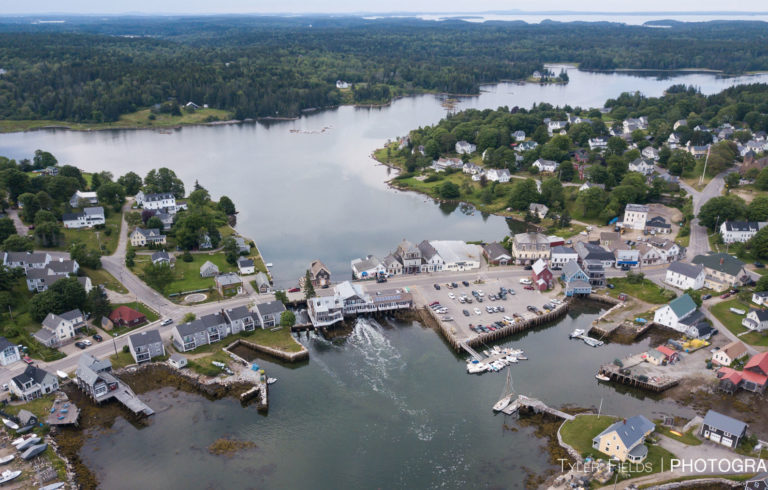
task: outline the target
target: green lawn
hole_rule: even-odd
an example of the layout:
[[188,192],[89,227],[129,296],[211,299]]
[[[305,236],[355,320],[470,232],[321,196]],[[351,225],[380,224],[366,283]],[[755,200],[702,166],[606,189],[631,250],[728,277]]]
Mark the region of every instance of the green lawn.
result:
[[[479,182],[472,181],[471,176],[460,171],[449,174],[444,172],[436,173],[428,172],[426,176],[437,175],[438,181],[426,182],[415,177],[409,177],[402,179],[395,179],[391,181],[392,185],[405,190],[413,190],[430,196],[437,199],[441,199],[440,188],[445,182],[452,182],[460,188],[460,196],[450,200],[466,202],[472,204],[480,211],[491,213],[500,213],[506,210],[509,199],[509,193],[515,180],[514,178],[508,183],[497,184],[495,196],[490,203],[484,203],[481,198],[482,188]],[[487,186],[492,185],[488,182]]]
[[91,280],[94,286],[101,285],[108,289],[119,293],[126,294],[129,292],[120,282],[104,269],[91,269],[83,267],[81,268]]
[[39,420],[43,421],[47,418],[54,399],[53,393],[22,404],[16,405],[15,404],[6,406],[6,407],[2,409],[12,415],[17,415],[21,409],[25,409],[34,414]]
[[[618,419],[605,415],[598,417],[594,415],[582,415],[577,417],[572,421],[566,421],[561,428],[560,432],[564,442],[568,444],[585,456],[592,456],[598,458],[609,459],[606,455],[592,448],[592,439]],[[676,456],[658,445],[648,445],[648,455],[644,463],[651,465],[652,472],[632,472],[619,475],[619,481],[664,471],[662,466],[663,460],[668,462]]]
[[29,304],[33,294],[28,291],[25,279],[20,278],[11,291],[15,302],[10,311],[0,312],[0,334],[15,344],[22,344],[28,348],[27,355],[48,362],[66,357],[65,355],[57,350],[46,347],[39,343],[31,335],[41,328],[41,324],[33,319],[29,309]]
[[146,316],[148,322],[129,327],[116,327],[108,333],[114,337],[124,334],[148,323],[156,321],[159,317],[158,313],[151,309],[141,302],[128,302],[130,303],[112,304],[113,308],[116,308],[120,306],[126,306],[142,313]]
[[150,109],[144,109],[121,116],[117,122],[105,123],[80,123],[51,120],[0,120],[0,132],[13,132],[50,127],[64,127],[75,130],[90,130],[132,128],[160,128],[184,125],[205,123],[211,120],[231,120],[231,114],[227,111],[208,108],[210,109],[200,109],[193,113],[182,112],[182,116],[172,116],[168,114],[156,114],[154,120],[149,119]]
[[[211,289],[215,288],[215,283],[212,277],[206,278],[200,277],[200,268],[206,261],[210,261],[218,266],[221,273],[230,272],[236,272],[237,268],[227,263],[225,255],[221,252],[213,254],[199,253],[192,254],[193,260],[190,262],[185,262],[178,256],[174,268],[174,280],[167,287],[165,293],[169,294],[204,289]],[[150,261],[149,255],[137,255],[135,262],[135,266],[131,269],[141,277],[143,276],[143,269]]]
[[253,332],[243,335],[242,338],[250,342],[288,352],[300,352],[303,347],[292,336],[289,328],[282,328],[274,332],[267,329],[257,329]]
[[563,441],[584,456],[589,454],[593,454],[597,451],[592,448],[592,439],[617,420],[616,418],[603,415],[598,418],[596,415],[579,415],[574,420],[565,422],[561,427],[560,431]]
[[[736,299],[729,300],[720,302],[710,307],[711,313],[733,333],[738,335],[749,330],[742,326],[741,322],[745,317],[745,315],[738,315],[730,311],[730,307],[741,309],[748,313],[750,308],[754,306]],[[740,340],[746,343],[757,346],[768,346],[768,333],[749,332],[739,337]]]
[[628,295],[649,303],[656,304],[666,304],[677,296],[671,289],[664,289],[647,279],[643,279],[642,283],[636,284],[630,283],[627,278],[612,278],[607,281],[614,285],[615,289],[607,289],[607,295],[617,298],[620,293],[624,293]]
[[70,244],[77,240],[83,242],[91,249],[101,250],[102,255],[111,255],[116,249],[119,237],[122,218],[122,214],[111,210],[107,210],[108,215],[104,228],[100,230],[96,229],[63,229],[65,243],[59,248],[64,250],[68,249]]
[[696,427],[684,433],[681,437],[671,433],[671,429],[667,427],[663,426],[656,420],[656,432],[664,436],[678,441],[682,443],[690,446],[694,446],[701,445],[702,441],[695,436]]
[[112,364],[112,369],[117,369],[122,368],[129,365],[135,364],[135,361],[130,353],[131,352],[126,353],[119,350],[118,354],[112,354],[109,358]]

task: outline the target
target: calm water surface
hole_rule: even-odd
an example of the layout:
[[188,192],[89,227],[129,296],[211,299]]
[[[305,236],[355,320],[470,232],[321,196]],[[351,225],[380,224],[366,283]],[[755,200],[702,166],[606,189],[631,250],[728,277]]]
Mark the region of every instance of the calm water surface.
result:
[[[536,473],[550,469],[543,442],[535,438],[527,427],[515,432],[504,430],[504,415],[493,416],[491,408],[505,387],[505,372],[472,377],[465,372],[464,360],[453,356],[436,332],[414,324],[383,322],[383,326],[359,323],[349,339],[331,342],[315,337],[300,340],[312,351],[308,366],[289,368],[260,359],[258,363],[279,380],[271,389],[269,416],[259,415],[254,407],[242,408],[234,399],[211,402],[197,396],[162,389],[142,396],[158,412],[151,420],[151,426],[140,430],[121,419],[107,432],[88,439],[82,453],[85,463],[99,474],[103,488],[131,490],[150,480],[156,488],[301,488],[310,484],[312,488],[522,488],[527,468]],[[599,359],[612,359],[647,346],[647,340],[639,346],[608,345],[598,350],[567,338],[571,329],[588,325],[598,314],[594,307],[573,310],[557,324],[520,335],[505,343],[525,350],[530,359],[512,367],[515,391],[535,396],[557,406],[564,403],[587,407],[602,405],[605,413],[681,413],[674,403],[620,393],[593,378]],[[222,435],[253,441],[259,446],[229,458],[210,455],[205,448]]]
[[[0,154],[16,158],[30,157],[38,147],[52,152],[64,163],[70,163],[90,171],[106,169],[118,175],[132,170],[144,176],[150,169],[165,166],[174,169],[190,189],[196,179],[216,197],[226,193],[239,207],[238,230],[256,241],[267,262],[275,263],[273,272],[281,286],[293,285],[314,258],[322,259],[337,277],[346,278],[350,275],[349,260],[372,253],[382,256],[394,249],[402,238],[418,241],[425,239],[499,240],[508,229],[504,218],[466,214],[454,206],[442,206],[423,196],[391,190],[385,183],[391,171],[369,158],[372,151],[388,139],[403,135],[414,128],[438,122],[447,113],[436,96],[426,95],[401,99],[387,107],[375,109],[347,107],[316,113],[297,120],[265,125],[257,123],[214,127],[187,127],[168,134],[151,131],[117,131],[77,132],[54,130],[0,135]],[[537,102],[586,107],[601,107],[605,100],[626,91],[640,91],[649,96],[658,96],[672,83],[696,84],[704,93],[713,93],[735,84],[767,80],[765,75],[724,79],[702,74],[688,74],[671,78],[640,77],[627,74],[585,73],[571,68],[568,86],[552,86],[504,84],[485,86],[480,96],[463,99],[457,108],[495,108],[502,105],[528,107]],[[329,128],[319,134],[291,134],[290,129],[318,131]]]

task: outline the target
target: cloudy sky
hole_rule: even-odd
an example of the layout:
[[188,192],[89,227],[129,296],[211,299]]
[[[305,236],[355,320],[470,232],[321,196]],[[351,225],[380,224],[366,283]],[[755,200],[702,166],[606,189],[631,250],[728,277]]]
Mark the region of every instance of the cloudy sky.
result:
[[48,13],[206,13],[321,13],[382,12],[474,12],[494,10],[525,10],[548,11],[567,10],[613,12],[661,12],[673,10],[677,12],[735,11],[744,12],[768,12],[768,4],[763,0],[740,0],[736,2],[726,2],[710,0],[679,0],[673,3],[666,0],[646,0],[640,3],[599,0],[586,0],[576,3],[571,0],[546,0],[534,4],[517,0],[440,0],[390,0],[386,2],[359,0],[142,0],[35,0],[23,1],[1,0],[0,14]]

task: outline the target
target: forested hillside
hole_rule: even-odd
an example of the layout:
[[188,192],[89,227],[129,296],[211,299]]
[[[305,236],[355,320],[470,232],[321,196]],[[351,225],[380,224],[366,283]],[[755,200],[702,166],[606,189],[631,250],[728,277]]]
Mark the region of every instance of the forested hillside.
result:
[[[478,92],[480,83],[525,78],[545,62],[572,61],[587,69],[641,68],[672,69],[691,67],[717,69],[732,73],[768,69],[768,30],[761,22],[717,22],[698,24],[681,24],[664,30],[615,24],[505,23],[430,22],[410,19],[304,18],[248,17],[71,18],[62,24],[34,24],[28,19],[6,19],[0,25],[0,117],[6,119],[46,119],[79,122],[110,122],[122,115],[171,100],[177,103],[193,102],[231,111],[236,118],[297,115],[304,109],[348,103],[383,103],[397,95],[426,91],[469,94]],[[337,79],[352,83],[351,89],[337,89]]]

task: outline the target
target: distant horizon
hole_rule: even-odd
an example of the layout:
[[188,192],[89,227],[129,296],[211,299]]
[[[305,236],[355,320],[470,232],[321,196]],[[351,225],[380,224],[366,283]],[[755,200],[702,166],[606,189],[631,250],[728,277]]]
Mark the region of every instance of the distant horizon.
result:
[[384,11],[365,10],[353,11],[307,11],[303,12],[289,11],[244,11],[240,12],[232,11],[211,12],[137,11],[105,12],[91,11],[53,11],[37,12],[33,11],[25,12],[5,13],[0,17],[70,16],[107,16],[111,17],[130,16],[179,16],[183,17],[206,16],[280,16],[299,17],[322,16],[356,17],[363,16],[380,16],[385,17],[439,15],[446,17],[460,16],[505,15],[535,16],[546,15],[558,16],[577,15],[611,15],[634,16],[664,15],[685,16],[726,16],[730,15],[751,16],[768,15],[768,10],[644,10],[623,11],[611,10],[565,10],[561,9],[553,10],[486,9],[470,11],[458,10],[454,11],[442,10],[406,10]]

